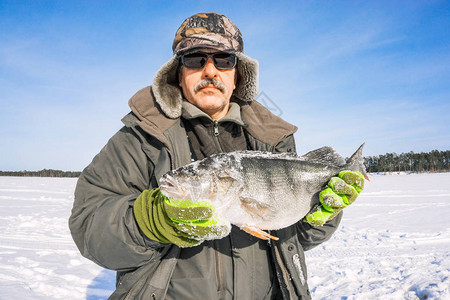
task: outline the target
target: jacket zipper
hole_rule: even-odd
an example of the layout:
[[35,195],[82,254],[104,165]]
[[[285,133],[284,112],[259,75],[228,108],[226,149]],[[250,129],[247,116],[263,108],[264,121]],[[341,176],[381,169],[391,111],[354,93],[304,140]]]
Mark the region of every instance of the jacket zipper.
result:
[[219,133],[218,122],[219,121],[215,120],[213,122],[213,134],[215,138],[216,144],[218,148],[219,152],[223,153],[224,152],[220,144],[219,139]]
[[[215,242],[214,240],[215,248],[215,253],[214,251],[215,259],[216,274],[217,282],[217,291],[221,293],[223,283],[222,274],[222,264],[219,246],[219,242],[217,239]],[[213,124],[213,133],[216,144],[218,149],[220,153],[223,153],[223,150],[220,144],[219,139],[219,134],[218,121],[214,119]]]

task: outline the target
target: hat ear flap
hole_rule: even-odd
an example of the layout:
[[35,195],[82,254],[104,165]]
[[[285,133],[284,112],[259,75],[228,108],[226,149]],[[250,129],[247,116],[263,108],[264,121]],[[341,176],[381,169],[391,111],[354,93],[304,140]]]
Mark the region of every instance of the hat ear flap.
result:
[[155,100],[158,104],[166,116],[170,118],[177,118],[181,116],[182,100],[182,93],[179,85],[178,68],[179,62],[179,58],[175,55],[157,71],[153,80],[152,86],[152,90],[154,95]]
[[236,87],[233,93],[233,95],[242,100],[248,102],[250,102],[256,98],[258,94],[259,66],[258,61],[242,53],[237,52],[236,55],[238,59],[237,70],[237,78]]

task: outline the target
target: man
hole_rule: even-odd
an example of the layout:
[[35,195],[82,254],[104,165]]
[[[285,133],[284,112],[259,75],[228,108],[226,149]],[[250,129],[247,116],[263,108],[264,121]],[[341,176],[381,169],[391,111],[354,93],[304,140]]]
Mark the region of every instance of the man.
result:
[[240,150],[261,150],[275,152],[295,152],[294,132],[297,128],[274,115],[256,101],[258,69],[256,61],[244,54],[242,36],[237,27],[225,16],[214,13],[201,13],[186,19],[177,32],[173,44],[174,55],[156,74],[152,85],[137,92],[129,101],[131,112],[123,118],[124,127],[112,138],[80,176],[75,193],[75,200],[69,224],[73,238],[82,254],[103,267],[117,270],[117,285],[111,299],[310,299],[303,252],[329,239],[338,226],[342,215],[339,211],[354,200],[362,187],[357,173],[346,171],[344,179],[355,187],[343,183],[353,191],[350,201],[331,185],[327,193],[333,195],[333,205],[319,207],[304,220],[287,228],[271,232],[280,239],[271,243],[256,238],[233,226],[230,232],[214,221],[213,208],[207,203],[189,203],[175,204],[159,192],[158,180],[167,171],[216,153]]

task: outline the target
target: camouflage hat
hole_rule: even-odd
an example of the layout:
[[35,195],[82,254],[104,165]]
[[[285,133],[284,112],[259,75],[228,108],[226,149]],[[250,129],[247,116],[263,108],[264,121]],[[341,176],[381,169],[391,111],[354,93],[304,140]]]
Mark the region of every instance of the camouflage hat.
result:
[[215,13],[199,13],[186,19],[176,32],[175,38],[172,47],[174,54],[181,54],[196,48],[209,48],[221,51],[227,51],[243,52],[243,45],[242,34],[234,23],[229,19],[226,16]]

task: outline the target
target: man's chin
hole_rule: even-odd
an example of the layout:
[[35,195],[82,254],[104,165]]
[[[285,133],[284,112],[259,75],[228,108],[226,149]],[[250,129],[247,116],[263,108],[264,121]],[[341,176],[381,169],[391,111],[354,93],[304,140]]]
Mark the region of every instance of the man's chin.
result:
[[201,97],[197,98],[197,103],[201,104],[203,106],[215,106],[219,105],[219,107],[221,103],[225,102],[223,98],[223,96],[211,95],[204,95]]
[[205,108],[217,107],[221,107],[226,104],[227,101],[224,99],[224,95],[222,94],[212,93],[210,94],[205,94],[197,95],[195,102],[197,106]]

